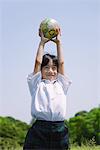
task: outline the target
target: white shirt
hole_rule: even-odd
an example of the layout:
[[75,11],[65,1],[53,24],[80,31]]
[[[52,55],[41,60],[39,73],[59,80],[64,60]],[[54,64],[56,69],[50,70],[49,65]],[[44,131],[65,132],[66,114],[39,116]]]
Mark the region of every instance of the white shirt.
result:
[[34,75],[32,74],[34,73],[29,74],[27,79],[29,87],[30,92],[32,97],[31,110],[32,117],[40,120],[55,121],[61,121],[65,120],[67,115],[66,113],[67,107],[66,109],[67,105],[66,97],[68,88],[71,83],[71,81],[66,77],[58,73],[57,79],[54,81],[47,80],[43,79],[41,79],[41,72],[39,72]]

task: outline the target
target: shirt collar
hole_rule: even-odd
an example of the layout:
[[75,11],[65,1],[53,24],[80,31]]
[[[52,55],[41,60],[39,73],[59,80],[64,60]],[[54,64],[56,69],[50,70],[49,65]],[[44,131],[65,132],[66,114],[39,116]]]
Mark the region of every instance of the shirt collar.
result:
[[41,81],[47,84],[51,84],[49,83],[53,84],[58,80],[56,79],[57,80],[53,80],[51,81],[46,79],[42,79]]

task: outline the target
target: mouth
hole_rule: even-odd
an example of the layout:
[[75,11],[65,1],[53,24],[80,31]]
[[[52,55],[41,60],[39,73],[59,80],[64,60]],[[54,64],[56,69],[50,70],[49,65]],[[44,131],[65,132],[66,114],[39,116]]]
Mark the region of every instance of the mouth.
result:
[[50,80],[53,80],[57,77],[54,75],[49,75],[46,77]]
[[48,77],[55,77],[55,75],[48,75]]

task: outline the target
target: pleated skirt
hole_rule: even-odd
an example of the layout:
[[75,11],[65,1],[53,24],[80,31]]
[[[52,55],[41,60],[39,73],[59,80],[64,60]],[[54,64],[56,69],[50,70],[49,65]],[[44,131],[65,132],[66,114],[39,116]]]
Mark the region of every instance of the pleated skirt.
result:
[[69,148],[69,143],[68,128],[64,126],[64,121],[58,121],[54,122],[50,121],[37,120],[28,131],[28,132],[26,136],[23,148],[23,150],[68,150]]

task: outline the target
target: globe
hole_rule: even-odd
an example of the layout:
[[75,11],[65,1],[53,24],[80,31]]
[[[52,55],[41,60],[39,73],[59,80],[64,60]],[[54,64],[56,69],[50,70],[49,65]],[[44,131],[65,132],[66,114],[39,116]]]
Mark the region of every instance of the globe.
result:
[[40,29],[41,29],[44,35],[44,37],[48,38],[49,39],[55,38],[59,33],[60,29],[60,28],[57,21],[55,19],[49,18],[47,18],[43,20],[40,25]]

